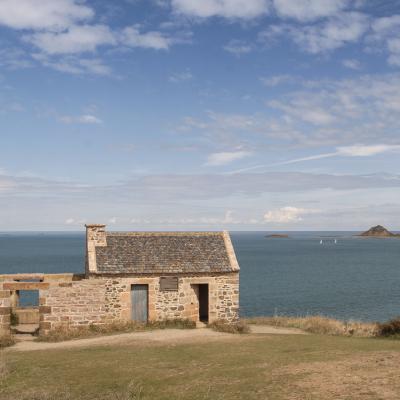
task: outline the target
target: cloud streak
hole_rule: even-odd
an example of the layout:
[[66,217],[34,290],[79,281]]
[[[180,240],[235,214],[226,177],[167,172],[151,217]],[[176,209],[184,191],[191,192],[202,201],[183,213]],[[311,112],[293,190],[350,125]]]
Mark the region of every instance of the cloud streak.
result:
[[205,165],[208,166],[221,166],[229,164],[233,162],[250,156],[252,152],[241,150],[240,151],[224,152],[220,152],[214,153],[209,155],[207,161]]

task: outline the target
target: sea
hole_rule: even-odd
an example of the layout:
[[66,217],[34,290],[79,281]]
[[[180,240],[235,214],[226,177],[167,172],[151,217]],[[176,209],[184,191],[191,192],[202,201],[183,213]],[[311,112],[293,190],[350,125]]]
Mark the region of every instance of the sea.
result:
[[[240,308],[242,316],[294,316],[319,315],[347,320],[384,321],[400,315],[400,239],[392,238],[381,239],[356,237],[356,232],[285,232],[289,238],[268,238],[268,232],[231,232],[231,237],[240,266]],[[84,273],[85,239],[84,233],[46,232],[13,233],[7,232],[0,233],[0,273],[56,273],[67,272]],[[22,292],[21,305],[28,305],[35,301],[32,293]]]

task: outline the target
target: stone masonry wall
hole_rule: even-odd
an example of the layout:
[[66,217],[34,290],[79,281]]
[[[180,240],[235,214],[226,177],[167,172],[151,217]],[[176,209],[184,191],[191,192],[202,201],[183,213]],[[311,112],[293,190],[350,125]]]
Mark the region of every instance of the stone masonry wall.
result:
[[66,282],[62,282],[51,284],[47,290],[40,290],[39,304],[40,322],[40,333],[46,333],[52,329],[62,326],[74,327],[92,324],[106,324],[123,319],[121,317],[122,292],[126,292],[126,287],[122,284],[120,280],[108,279],[84,279],[79,281]]
[[2,290],[1,291],[2,287],[0,287],[0,336],[2,335],[6,335],[10,333],[10,315],[11,309],[10,305],[11,297],[11,291],[7,290]]
[[40,327],[41,333],[46,333],[50,330],[62,325],[73,327],[92,324],[105,324],[120,321],[127,321],[131,319],[131,284],[147,284],[149,289],[149,320],[182,319],[198,320],[199,305],[196,284],[209,284],[209,321],[220,319],[234,321],[238,319],[239,301],[239,277],[238,273],[222,275],[208,276],[189,276],[179,277],[178,291],[160,291],[159,277],[92,277],[78,281],[51,283],[48,289],[40,291]]

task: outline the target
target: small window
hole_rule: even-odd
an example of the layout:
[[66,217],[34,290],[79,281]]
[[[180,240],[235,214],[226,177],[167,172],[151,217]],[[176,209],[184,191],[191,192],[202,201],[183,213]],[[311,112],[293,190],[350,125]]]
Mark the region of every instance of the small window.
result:
[[178,277],[161,277],[160,280],[160,290],[163,291],[178,291]]

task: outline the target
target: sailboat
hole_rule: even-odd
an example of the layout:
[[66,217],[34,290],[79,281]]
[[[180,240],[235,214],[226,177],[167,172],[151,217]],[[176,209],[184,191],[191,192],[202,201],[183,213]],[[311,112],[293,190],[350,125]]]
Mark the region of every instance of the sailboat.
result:
[[322,238],[320,241],[320,244],[323,244]]
[[337,240],[335,238],[334,243],[337,244]]

